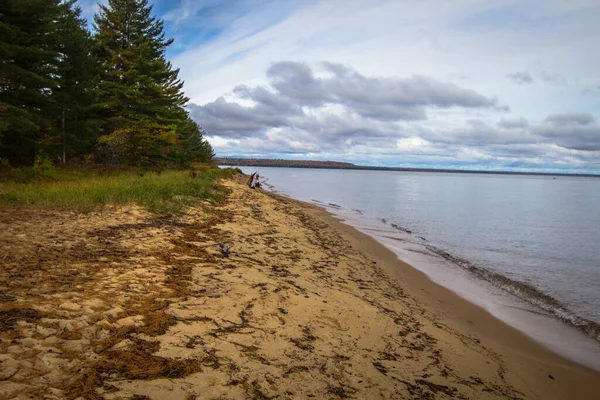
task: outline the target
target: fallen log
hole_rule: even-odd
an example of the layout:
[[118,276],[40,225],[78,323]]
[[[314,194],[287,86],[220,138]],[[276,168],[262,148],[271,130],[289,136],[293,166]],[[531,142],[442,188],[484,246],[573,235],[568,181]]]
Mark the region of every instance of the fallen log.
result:
[[250,177],[248,183],[248,185],[251,189],[260,188],[259,175],[257,172],[254,172]]

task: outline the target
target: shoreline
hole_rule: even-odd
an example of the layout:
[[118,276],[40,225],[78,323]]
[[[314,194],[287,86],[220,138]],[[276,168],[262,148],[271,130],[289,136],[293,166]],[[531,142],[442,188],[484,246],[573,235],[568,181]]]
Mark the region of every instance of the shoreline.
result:
[[[368,234],[360,231],[330,211],[327,206],[301,201],[276,192],[268,192],[273,196],[286,199],[310,210],[318,218],[329,219],[328,223],[344,234],[346,239],[350,239],[352,246],[378,260],[377,264],[385,266],[385,273],[402,280],[409,286],[415,286],[412,294],[427,308],[449,320],[458,330],[475,334],[484,338],[490,346],[509,358],[516,365],[523,363],[522,367],[525,374],[531,373],[543,381],[545,377],[541,369],[554,370],[566,375],[578,388],[586,379],[579,380],[581,374],[590,375],[592,380],[600,378],[600,371],[568,358],[548,348],[538,341],[493,315],[482,307],[462,297],[457,293],[435,281],[423,271],[401,260],[397,254]],[[591,398],[598,392],[585,390],[578,394],[567,386],[557,398]],[[594,390],[600,390],[599,383]]]
[[[262,174],[268,177],[267,181],[277,182],[282,187],[266,184],[274,192],[325,208],[337,218],[341,218],[345,223],[366,234],[393,251],[400,259],[426,274],[434,281],[482,308],[507,324],[511,325],[551,350],[576,362],[600,371],[600,346],[597,323],[573,310],[568,306],[530,284],[525,284],[507,274],[485,267],[485,263],[474,263],[453,253],[452,249],[435,245],[430,237],[423,237],[393,223],[388,222],[388,216],[381,207],[372,208],[363,201],[348,199],[330,194],[319,197],[317,192],[306,186],[306,174],[292,174],[300,183],[292,186],[281,180],[282,174],[258,169]],[[513,260],[513,267],[523,260]],[[542,260],[545,254],[539,254]],[[346,190],[341,185],[340,190]],[[426,235],[421,230],[420,235]],[[540,277],[542,285],[544,280]]]
[[231,192],[222,205],[200,204],[181,217],[157,217],[138,207],[115,207],[99,213],[82,214],[60,211],[0,211],[0,239],[6,243],[5,269],[0,270],[0,315],[3,319],[0,331],[0,397],[97,398],[203,399],[224,398],[378,398],[593,399],[600,390],[600,373],[556,355],[478,307],[430,280],[425,274],[403,262],[376,240],[341,222],[317,206],[245,186],[244,176],[222,182]]
[[[398,259],[425,274],[432,281],[487,312],[502,322],[514,328],[556,354],[600,372],[600,342],[583,327],[562,319],[554,313],[530,301],[475,274],[468,269],[475,268],[478,273],[482,270],[465,260],[458,259],[444,251],[427,244],[416,244],[413,236],[404,229],[395,225],[388,231],[386,222],[380,227],[352,216],[358,210],[349,210],[337,205],[331,206],[316,200],[308,203],[322,208],[333,217],[373,239],[394,253]],[[467,269],[456,263],[462,262],[467,264]],[[569,346],[564,346],[565,338],[569,339]],[[407,241],[406,236],[412,237]]]
[[437,173],[477,174],[486,175],[492,174],[501,175],[521,175],[540,176],[563,177],[577,177],[600,178],[600,174],[587,172],[579,173],[572,173],[564,171],[546,171],[542,172],[530,171],[488,170],[450,169],[424,168],[367,166],[355,165],[329,161],[310,161],[286,160],[219,158],[216,161],[218,166],[229,167],[249,167],[289,168],[320,169],[357,170],[370,171],[414,172]]

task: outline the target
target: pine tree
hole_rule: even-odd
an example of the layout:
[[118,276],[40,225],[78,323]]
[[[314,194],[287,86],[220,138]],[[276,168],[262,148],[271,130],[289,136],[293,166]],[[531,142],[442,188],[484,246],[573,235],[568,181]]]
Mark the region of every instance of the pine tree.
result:
[[189,117],[181,124],[180,130],[181,146],[180,144],[179,159],[181,164],[187,164],[191,162],[200,162],[205,163],[210,162],[214,155],[212,147],[208,141],[204,137],[204,132],[200,126]]
[[[96,53],[102,69],[98,86],[98,101],[96,107],[101,123],[101,129],[104,137],[101,142],[110,148],[112,154],[125,154],[126,162],[134,164],[163,162],[171,153],[177,141],[177,128],[188,116],[183,107],[189,101],[182,92],[183,83],[178,77],[179,70],[174,68],[165,58],[165,52],[168,46],[172,44],[173,39],[166,39],[163,30],[163,21],[152,16],[152,7],[147,0],[109,0],[108,6],[101,6],[99,12],[95,15],[96,41]],[[153,148],[139,148],[140,143],[157,146]],[[124,151],[115,151],[114,146],[127,146]],[[152,125],[151,133],[146,129]],[[175,131],[175,140],[171,137]]]
[[50,107],[52,90],[54,86],[53,76],[56,72],[57,54],[54,48],[54,34],[59,10],[58,6],[59,0],[2,0],[0,4],[0,158],[6,158],[13,164],[31,164],[40,147],[41,135],[52,128],[46,112]]
[[81,15],[81,9],[75,5],[76,0],[70,0],[60,4],[60,14],[57,26],[57,48],[59,55],[56,77],[56,87],[52,94],[55,107],[54,114],[56,118],[57,149],[62,163],[66,163],[67,156],[83,155],[92,151],[97,138],[92,132],[87,120],[92,99],[92,86],[96,61],[91,56],[91,36],[86,27],[86,21]]

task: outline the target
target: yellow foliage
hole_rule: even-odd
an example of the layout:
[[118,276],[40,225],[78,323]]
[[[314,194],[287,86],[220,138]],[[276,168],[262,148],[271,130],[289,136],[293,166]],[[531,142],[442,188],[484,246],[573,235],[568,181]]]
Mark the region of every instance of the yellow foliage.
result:
[[105,146],[108,151],[108,155],[114,162],[119,163],[124,162],[134,165],[140,165],[155,164],[166,158],[170,152],[174,150],[177,144],[177,132],[175,126],[167,125],[163,125],[146,120],[132,122],[128,127],[116,129],[112,132],[99,138],[98,143]]

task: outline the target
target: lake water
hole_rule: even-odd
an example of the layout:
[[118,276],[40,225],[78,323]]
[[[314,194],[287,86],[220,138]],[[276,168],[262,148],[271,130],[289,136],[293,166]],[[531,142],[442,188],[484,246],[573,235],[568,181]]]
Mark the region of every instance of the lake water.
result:
[[349,224],[370,235],[395,252],[399,258],[428,274],[432,279],[484,308],[557,352],[600,370],[600,178],[579,177],[376,171],[247,167],[241,167],[245,173],[258,172],[272,189],[293,198],[322,205]]

